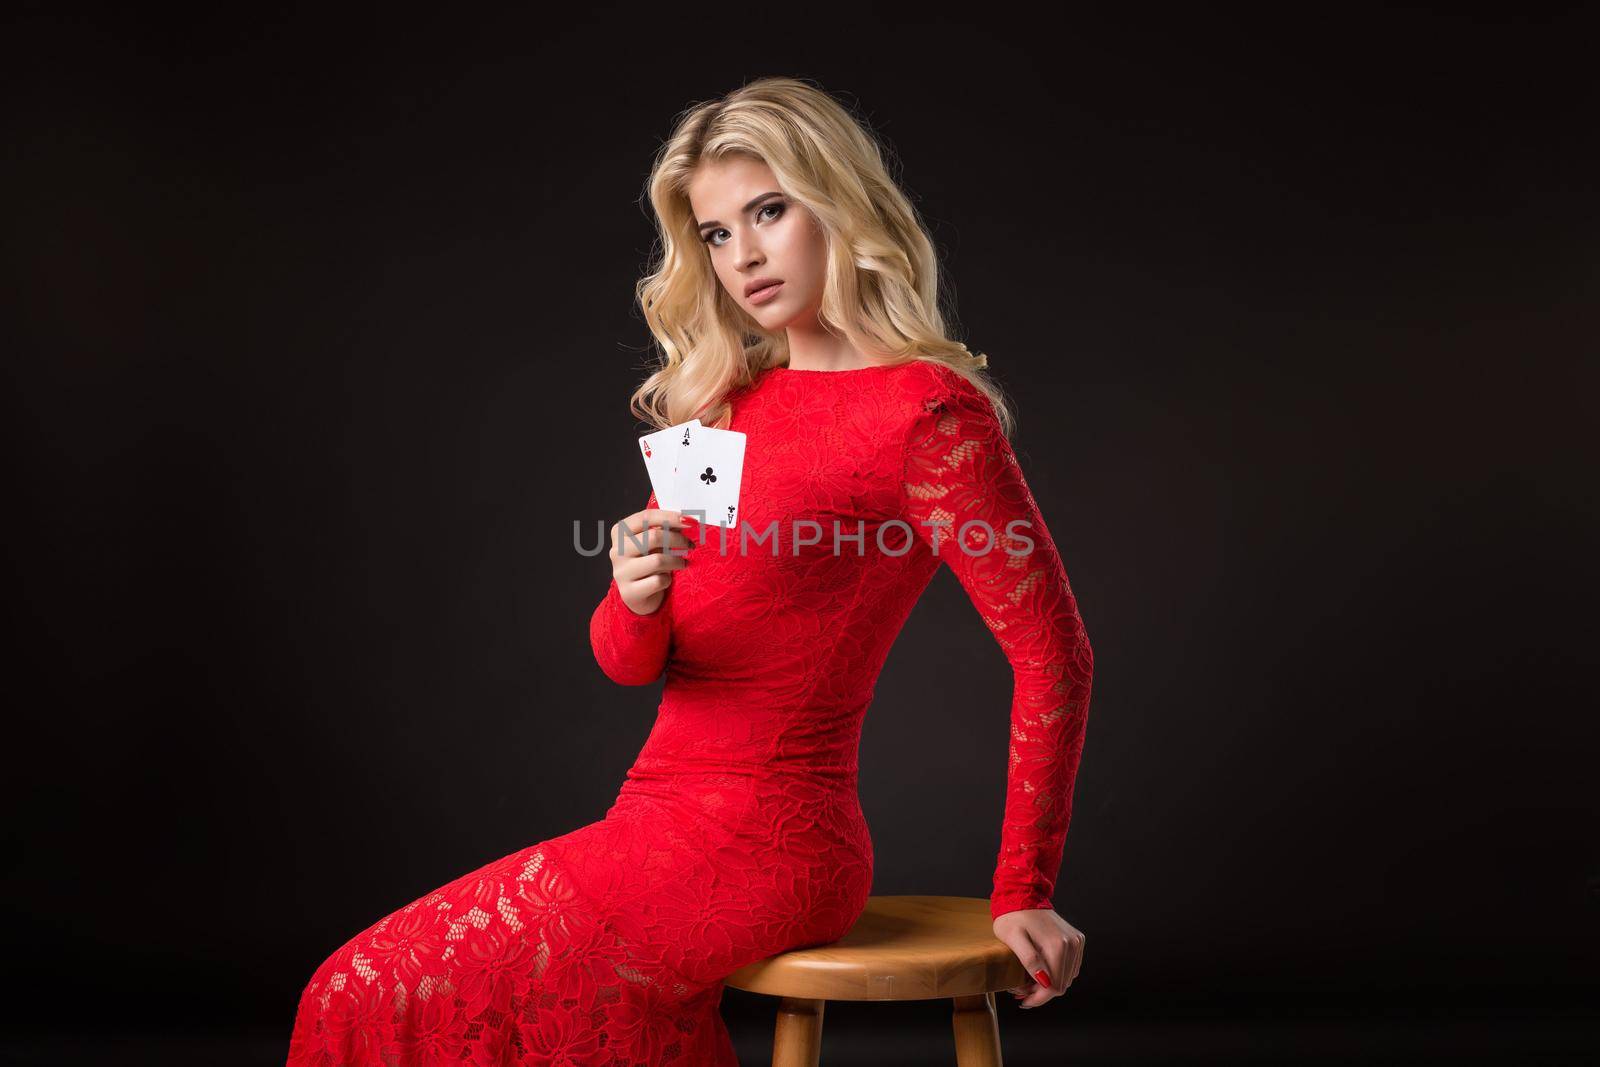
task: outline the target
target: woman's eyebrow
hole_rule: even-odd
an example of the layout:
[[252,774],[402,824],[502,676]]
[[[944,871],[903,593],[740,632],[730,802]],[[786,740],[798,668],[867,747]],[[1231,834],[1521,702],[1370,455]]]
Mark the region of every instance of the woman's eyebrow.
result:
[[[780,191],[770,191],[759,195],[748,202],[741,209],[741,214],[747,213],[763,201],[770,197],[782,195]],[[698,224],[698,230],[702,232],[708,228],[724,225],[716,220],[709,220]]]

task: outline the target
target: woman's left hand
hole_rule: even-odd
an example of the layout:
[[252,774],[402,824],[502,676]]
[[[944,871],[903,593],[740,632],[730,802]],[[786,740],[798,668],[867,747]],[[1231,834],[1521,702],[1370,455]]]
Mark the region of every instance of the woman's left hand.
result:
[[1083,933],[1068,923],[1051,908],[1017,910],[1005,913],[993,920],[993,930],[996,937],[1011,948],[1032,978],[1022,985],[1009,990],[1024,1008],[1036,1007],[1062,994],[1079,974],[1086,939]]

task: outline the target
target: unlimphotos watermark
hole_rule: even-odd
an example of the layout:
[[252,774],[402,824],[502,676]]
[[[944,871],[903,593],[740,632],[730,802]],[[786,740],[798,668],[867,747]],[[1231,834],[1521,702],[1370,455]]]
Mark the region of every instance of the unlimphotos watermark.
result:
[[[912,525],[898,518],[878,523],[873,540],[878,551],[893,558],[904,555],[919,538]],[[955,540],[964,553],[971,556],[987,555],[994,549],[997,539],[994,527],[983,519],[973,518],[962,523],[955,533]],[[770,541],[770,556],[779,556],[778,520],[774,519],[760,532],[741,519],[736,537],[739,555],[749,555],[752,542],[758,547]],[[801,555],[801,550],[823,543],[824,529],[821,523],[810,519],[795,519],[792,523],[790,542],[793,556]],[[611,531],[621,524],[605,527],[602,520],[596,520],[597,539],[594,547],[584,545],[582,537],[582,520],[573,520],[573,545],[579,555],[590,557],[609,552]],[[1002,550],[1012,557],[1028,556],[1034,548],[1034,539],[1017,532],[1017,528],[1030,529],[1032,524],[1027,519],[1014,519],[1005,524],[1006,543]],[[858,557],[866,554],[866,520],[858,520],[856,533],[843,533],[840,520],[834,519],[830,554],[840,556],[844,543],[854,543]],[[730,540],[735,540],[728,527],[704,524],[702,511],[686,510],[680,514],[695,517],[703,544],[719,543],[719,554],[727,556]],[[632,544],[642,555],[649,551],[649,530],[635,532],[621,526],[618,537]],[[919,524],[932,530],[928,541],[934,556],[940,555],[941,532],[953,526],[952,522],[925,521]],[[884,543],[884,533],[892,527],[904,529],[904,541],[897,550]],[[968,531],[980,528],[984,534],[978,547],[968,547]],[[812,528],[803,535],[802,527]]]

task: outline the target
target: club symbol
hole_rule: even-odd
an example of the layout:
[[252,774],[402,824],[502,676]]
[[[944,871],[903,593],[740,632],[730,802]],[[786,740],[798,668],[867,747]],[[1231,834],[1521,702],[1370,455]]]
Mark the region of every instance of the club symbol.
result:
[[713,472],[713,468],[708,466],[705,471],[699,476],[702,483],[707,484],[713,483],[718,479]]

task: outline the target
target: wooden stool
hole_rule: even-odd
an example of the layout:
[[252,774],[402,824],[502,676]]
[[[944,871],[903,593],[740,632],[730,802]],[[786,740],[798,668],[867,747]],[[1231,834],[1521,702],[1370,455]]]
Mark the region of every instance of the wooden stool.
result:
[[994,936],[988,899],[942,896],[872,896],[856,924],[842,939],[824,946],[792,950],[746,966],[725,978],[727,987],[780,997],[773,1047],[773,1067],[818,1067],[824,1006],[827,1000],[902,1001],[949,997],[952,1001],[957,1063],[962,1067],[1000,1067],[1002,1061],[993,993],[1023,984],[1028,977],[1014,951]]

